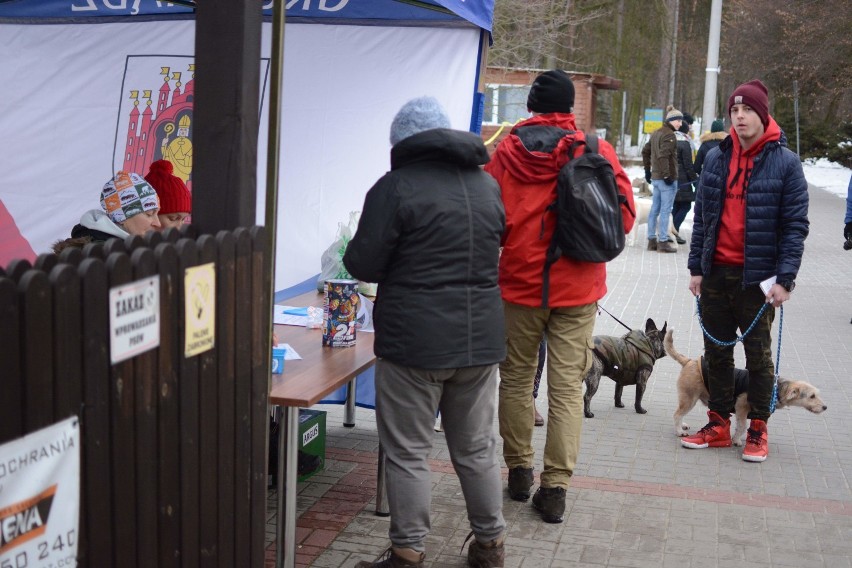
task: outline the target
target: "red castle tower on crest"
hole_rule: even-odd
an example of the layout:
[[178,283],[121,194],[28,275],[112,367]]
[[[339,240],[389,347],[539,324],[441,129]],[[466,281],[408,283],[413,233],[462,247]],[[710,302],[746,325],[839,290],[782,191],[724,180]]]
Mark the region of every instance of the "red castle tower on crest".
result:
[[[169,160],[174,165],[174,175],[181,178],[191,192],[192,154],[192,127],[194,88],[194,63],[190,63],[188,70],[192,75],[181,92],[181,72],[171,72],[170,67],[162,67],[161,71],[164,81],[159,90],[155,114],[152,110],[152,90],[142,90],[142,98],[147,99],[145,109],[140,113],[138,109],[139,101],[139,90],[130,90],[130,97],[133,101],[133,107],[129,114],[129,119],[123,169],[145,175],[154,161],[161,159]],[[172,80],[176,82],[173,90],[170,84]]]

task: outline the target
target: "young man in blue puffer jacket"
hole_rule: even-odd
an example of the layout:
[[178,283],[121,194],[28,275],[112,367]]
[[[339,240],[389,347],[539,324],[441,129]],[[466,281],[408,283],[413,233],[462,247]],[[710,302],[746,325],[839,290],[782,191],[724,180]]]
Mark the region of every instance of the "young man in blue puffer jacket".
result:
[[[775,309],[788,300],[794,287],[809,229],[808,212],[808,188],[799,157],[787,148],[785,135],[769,113],[767,88],[760,80],[752,80],[737,87],[727,102],[732,125],[730,135],[708,154],[702,173],[696,199],[693,232],[688,262],[691,276],[689,290],[699,297],[705,332],[722,342],[729,342],[750,326],[765,303],[770,304],[743,341],[750,380],[748,392],[750,426],[742,458],[747,461],[763,462],[768,454],[768,422],[774,379],[774,368],[771,349],[771,328]],[[734,409],[734,367],[733,346],[721,346],[705,335],[705,357],[709,365],[709,423],[695,434],[681,439],[686,448],[727,447],[731,446],[730,415]],[[776,280],[764,295],[759,283],[774,276]]]

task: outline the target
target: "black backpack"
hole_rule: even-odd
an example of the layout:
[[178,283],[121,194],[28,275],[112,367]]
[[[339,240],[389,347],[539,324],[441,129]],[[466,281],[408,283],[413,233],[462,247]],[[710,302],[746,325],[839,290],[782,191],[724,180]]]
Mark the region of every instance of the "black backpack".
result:
[[574,157],[576,148],[580,145],[586,146],[584,152],[571,160],[562,167],[557,179],[556,200],[548,206],[547,210],[556,213],[557,222],[547,254],[543,276],[543,308],[548,308],[549,280],[550,267],[563,255],[576,260],[599,263],[611,261],[621,253],[625,245],[625,237],[621,206],[627,200],[619,193],[613,169],[609,161],[598,153],[598,143],[596,135],[588,134],[585,141],[574,141],[569,150],[569,155]]

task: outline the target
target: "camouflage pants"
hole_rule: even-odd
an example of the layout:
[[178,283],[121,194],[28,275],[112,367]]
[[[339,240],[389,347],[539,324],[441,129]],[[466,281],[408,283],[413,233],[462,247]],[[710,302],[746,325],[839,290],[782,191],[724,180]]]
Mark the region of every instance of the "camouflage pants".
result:
[[[711,273],[702,278],[700,302],[702,318],[705,330],[716,339],[728,343],[736,338],[738,328],[741,335],[749,327],[765,302],[765,296],[758,285],[742,287],[742,267],[724,266],[714,266]],[[751,406],[748,417],[767,421],[770,414],[769,408],[774,380],[774,365],[772,357],[771,330],[775,312],[770,305],[743,341],[746,361],[746,368],[749,372],[748,400]],[[725,417],[734,412],[735,399],[734,360],[734,346],[720,346],[704,335],[705,355],[710,370],[709,383],[709,409]]]

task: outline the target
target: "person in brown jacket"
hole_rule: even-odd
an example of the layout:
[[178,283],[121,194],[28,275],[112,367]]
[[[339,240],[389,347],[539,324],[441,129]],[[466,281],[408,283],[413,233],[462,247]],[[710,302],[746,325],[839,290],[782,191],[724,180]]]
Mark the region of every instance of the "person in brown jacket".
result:
[[646,179],[653,187],[652,203],[648,221],[648,249],[666,253],[676,252],[676,248],[669,240],[669,223],[677,189],[678,172],[677,167],[677,149],[675,132],[680,128],[684,115],[669,104],[663,125],[652,134],[649,142],[644,146],[642,153]]

